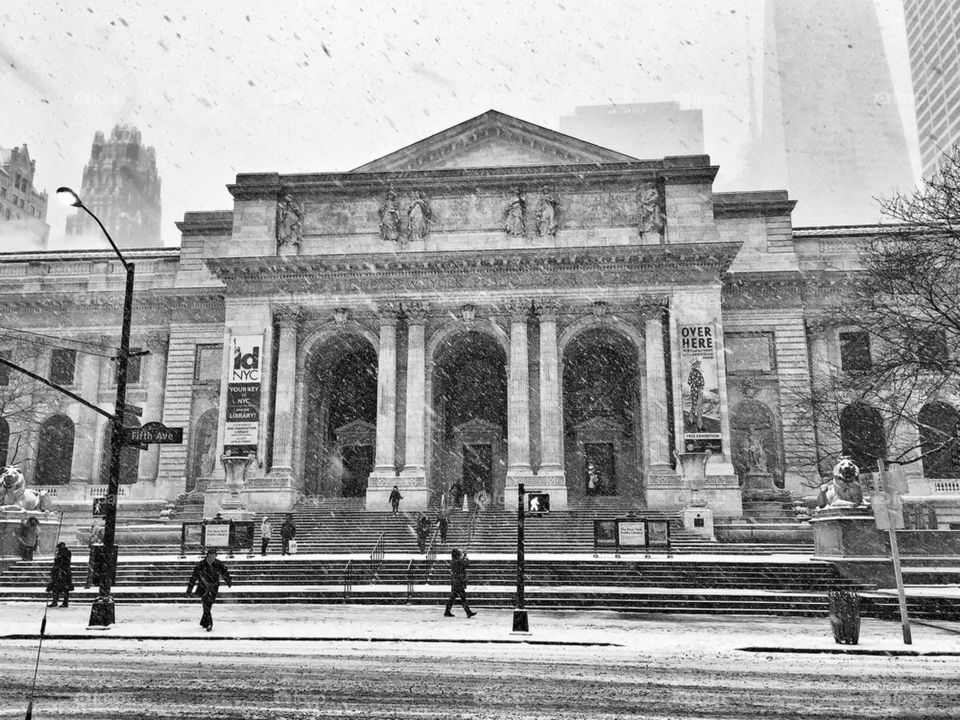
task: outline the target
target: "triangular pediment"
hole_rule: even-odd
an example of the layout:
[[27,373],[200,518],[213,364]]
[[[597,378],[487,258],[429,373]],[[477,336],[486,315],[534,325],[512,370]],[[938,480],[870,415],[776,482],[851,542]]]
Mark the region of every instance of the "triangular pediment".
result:
[[490,111],[357,168],[352,172],[387,172],[449,169],[633,162],[637,159],[496,111]]

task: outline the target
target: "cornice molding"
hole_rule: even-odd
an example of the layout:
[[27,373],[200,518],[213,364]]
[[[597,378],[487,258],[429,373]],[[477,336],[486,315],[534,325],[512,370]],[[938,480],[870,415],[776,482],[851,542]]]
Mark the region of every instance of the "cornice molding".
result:
[[211,258],[207,262],[212,272],[224,282],[226,295],[241,295],[254,291],[268,293],[277,286],[294,293],[354,293],[368,291],[385,292],[464,289],[507,289],[512,287],[581,286],[585,283],[619,285],[641,283],[644,276],[655,276],[658,282],[674,280],[700,283],[706,280],[716,281],[726,272],[740,247],[739,242],[661,246],[612,246],[593,248],[546,249],[540,248],[466,252],[437,252],[400,256],[396,254],[276,257]]

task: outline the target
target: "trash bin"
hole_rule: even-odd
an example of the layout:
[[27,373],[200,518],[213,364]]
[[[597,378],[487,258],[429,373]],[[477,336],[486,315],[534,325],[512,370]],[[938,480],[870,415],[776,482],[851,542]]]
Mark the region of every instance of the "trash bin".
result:
[[860,597],[856,592],[841,590],[828,592],[829,616],[836,643],[854,645],[858,643],[860,627]]

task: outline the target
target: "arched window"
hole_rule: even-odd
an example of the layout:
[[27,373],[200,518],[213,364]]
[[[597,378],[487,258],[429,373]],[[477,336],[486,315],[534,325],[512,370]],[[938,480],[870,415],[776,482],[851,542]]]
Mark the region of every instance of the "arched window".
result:
[[0,466],[5,466],[8,460],[9,444],[9,426],[5,419],[0,418]]
[[955,443],[943,446],[947,442],[954,438],[958,423],[960,423],[960,414],[954,407],[944,402],[936,401],[924,405],[919,414],[920,438],[924,456],[922,460],[924,476],[928,478],[960,478],[960,450]]
[[[119,480],[120,484],[133,484],[137,482],[139,469],[139,456],[141,451],[137,447],[129,446],[122,446],[121,453],[120,476]],[[100,480],[102,484],[109,484],[112,431],[112,422],[107,425],[105,433],[101,456],[100,473]],[[140,422],[124,413],[124,423],[126,427],[140,427]]]
[[841,440],[843,452],[851,456],[862,472],[875,472],[878,468],[877,460],[885,455],[885,446],[882,417],[878,411],[871,407],[861,404],[855,404],[845,407],[840,415]]
[[75,432],[73,423],[67,416],[55,415],[46,420],[40,429],[37,465],[33,480],[35,485],[68,485],[71,475]]

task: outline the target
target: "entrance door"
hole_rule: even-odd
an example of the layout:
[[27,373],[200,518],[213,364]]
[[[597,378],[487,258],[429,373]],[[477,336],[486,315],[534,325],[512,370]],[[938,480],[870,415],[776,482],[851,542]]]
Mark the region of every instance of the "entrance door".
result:
[[485,490],[490,499],[494,498],[492,452],[492,444],[474,444],[472,445],[464,445],[463,462],[463,474],[462,481],[464,492],[472,498],[480,489]]
[[346,446],[342,452],[344,474],[342,480],[342,497],[361,497],[365,495],[368,478],[374,467],[374,447],[369,445]]
[[586,495],[616,495],[614,448],[613,443],[584,443],[585,462],[584,467],[584,477]]

